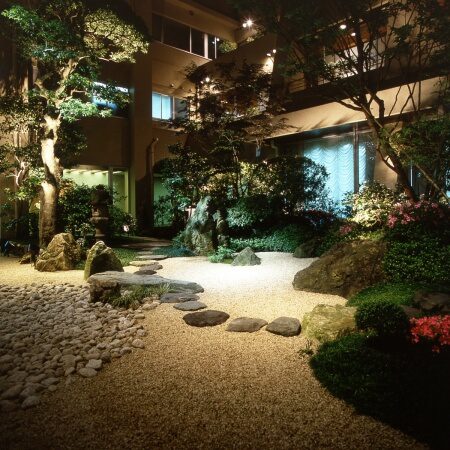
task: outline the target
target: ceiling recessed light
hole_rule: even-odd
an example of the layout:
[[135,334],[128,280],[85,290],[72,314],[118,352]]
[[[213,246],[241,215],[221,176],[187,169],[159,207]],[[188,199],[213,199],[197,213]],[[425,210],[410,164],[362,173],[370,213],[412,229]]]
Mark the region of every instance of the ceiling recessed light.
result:
[[347,26],[346,24],[342,24],[338,27],[342,30],[344,30],[348,27]]

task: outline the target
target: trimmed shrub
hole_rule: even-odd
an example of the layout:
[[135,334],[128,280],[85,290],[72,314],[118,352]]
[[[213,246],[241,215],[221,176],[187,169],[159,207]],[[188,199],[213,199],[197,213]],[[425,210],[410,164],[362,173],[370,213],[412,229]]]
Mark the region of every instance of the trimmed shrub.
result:
[[384,270],[388,278],[393,281],[404,281],[406,280],[424,282],[446,282],[450,281],[450,273],[448,269],[448,265],[450,260],[450,245],[443,245],[439,239],[428,237],[423,237],[419,240],[411,240],[404,242],[391,242],[384,260]]
[[423,288],[423,284],[415,283],[404,283],[400,282],[394,283],[387,283],[383,282],[369,287],[359,292],[349,299],[346,306],[359,306],[369,302],[388,300],[396,304],[401,305],[411,306],[415,293],[419,290]]
[[230,261],[232,257],[235,252],[231,249],[227,247],[221,246],[219,246],[217,250],[214,254],[209,256],[209,261],[213,263],[218,263],[223,262],[228,259],[230,259]]
[[400,337],[406,336],[409,329],[409,322],[405,313],[401,307],[392,301],[386,300],[379,300],[363,303],[357,310],[355,317],[357,328],[363,331],[375,332],[377,336],[381,338]]
[[247,247],[251,248],[255,251],[275,251],[292,253],[300,244],[310,239],[311,235],[310,231],[305,227],[291,224],[280,229],[276,229],[270,233],[259,237],[243,238],[230,238],[230,247],[235,251],[240,251]]

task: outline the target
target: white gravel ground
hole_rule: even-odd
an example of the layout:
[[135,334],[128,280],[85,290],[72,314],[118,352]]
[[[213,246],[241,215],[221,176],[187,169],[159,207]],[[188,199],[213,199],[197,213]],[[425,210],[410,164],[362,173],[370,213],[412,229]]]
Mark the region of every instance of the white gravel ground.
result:
[[[162,448],[255,449],[344,448],[348,449],[425,448],[407,435],[369,417],[359,415],[345,403],[332,397],[313,377],[307,361],[297,353],[302,345],[302,337],[284,338],[262,330],[253,334],[225,332],[226,324],[211,328],[200,329],[187,326],[182,319],[183,313],[166,304],[150,312],[143,322],[149,333],[144,339],[145,349],[114,361],[93,379],[82,379],[43,398],[41,404],[32,410],[20,411],[0,418],[0,448],[33,449],[39,448],[78,449],[144,449]],[[268,321],[283,315],[300,318],[318,303],[343,304],[345,300],[339,297],[294,291],[291,285],[294,273],[312,262],[277,253],[262,253],[262,266],[240,267],[210,263],[204,258],[179,258],[162,261],[161,276],[198,282],[206,289],[200,298],[209,308],[225,311],[233,318],[241,316],[259,317]],[[77,271],[61,274],[65,281],[74,283]],[[0,265],[1,278],[8,271]],[[11,282],[18,283],[17,279],[11,276]]]

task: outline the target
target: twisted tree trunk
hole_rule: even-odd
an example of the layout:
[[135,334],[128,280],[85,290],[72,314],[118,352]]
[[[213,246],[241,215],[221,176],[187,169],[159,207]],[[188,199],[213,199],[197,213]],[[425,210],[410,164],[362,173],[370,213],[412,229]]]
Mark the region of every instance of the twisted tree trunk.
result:
[[41,247],[47,246],[56,233],[57,205],[62,174],[62,168],[58,159],[55,154],[55,144],[57,140],[57,134],[60,123],[58,119],[47,116],[45,118],[45,133],[44,137],[41,141],[41,155],[44,168],[45,179],[41,184],[39,226],[39,242]]

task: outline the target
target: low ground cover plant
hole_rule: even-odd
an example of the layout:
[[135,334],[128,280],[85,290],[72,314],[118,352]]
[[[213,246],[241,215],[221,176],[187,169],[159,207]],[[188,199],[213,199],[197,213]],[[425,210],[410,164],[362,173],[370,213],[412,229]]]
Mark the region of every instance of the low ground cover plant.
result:
[[110,298],[108,301],[113,307],[118,308],[135,309],[140,306],[145,298],[152,297],[158,297],[170,291],[170,287],[166,284],[163,285],[153,286],[127,286],[125,292],[121,296],[115,297]]

